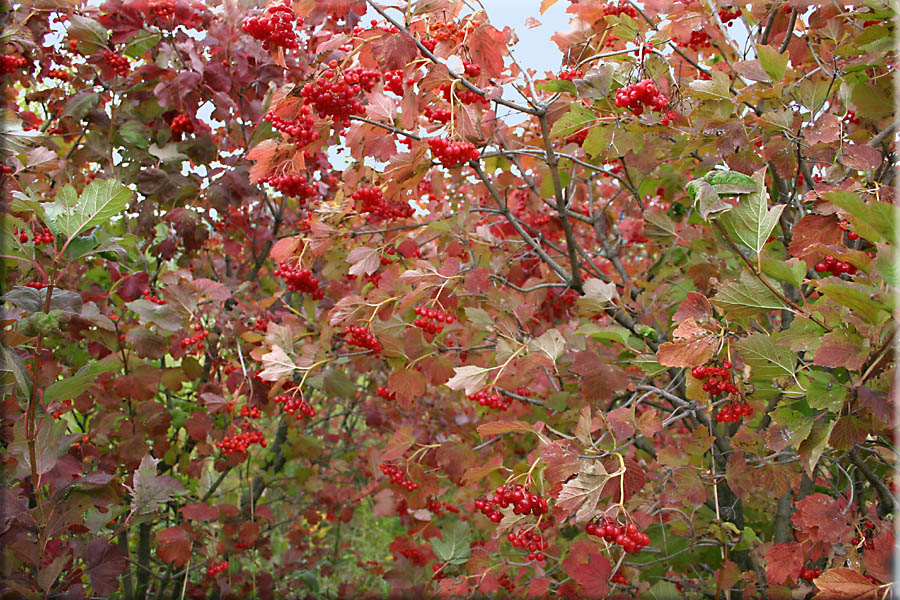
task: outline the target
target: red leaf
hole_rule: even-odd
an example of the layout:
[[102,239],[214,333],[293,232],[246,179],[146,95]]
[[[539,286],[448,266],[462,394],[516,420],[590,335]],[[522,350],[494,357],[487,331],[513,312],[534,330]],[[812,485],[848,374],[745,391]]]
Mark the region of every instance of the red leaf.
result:
[[398,400],[408,405],[413,402],[419,397],[424,396],[426,383],[422,374],[414,370],[404,369],[400,369],[393,372],[388,379],[388,385],[390,389],[396,393]]
[[418,56],[418,49],[412,37],[407,32],[401,32],[394,34],[387,33],[377,40],[371,42],[372,52],[384,70],[392,70],[404,68]]
[[506,35],[489,24],[483,24],[472,32],[469,37],[469,53],[472,58],[473,62],[481,66],[484,73],[488,77],[499,77],[504,69],[504,61],[503,56],[506,50]]
[[461,482],[462,477],[465,472],[476,460],[475,454],[468,446],[452,442],[445,442],[437,449],[435,458],[437,463],[448,477],[457,484]]
[[835,330],[822,336],[822,345],[816,350],[813,364],[825,367],[844,367],[852,371],[860,369],[868,356],[868,345],[863,337],[840,330]]
[[835,499],[823,493],[815,493],[801,500],[796,503],[796,511],[792,519],[795,527],[808,534],[813,541],[831,542],[840,543],[852,530],[847,523],[849,512],[841,513],[847,503],[841,499]]
[[814,244],[829,245],[841,244],[843,233],[836,220],[833,216],[811,215],[806,215],[795,224],[791,231],[792,239],[788,246],[789,253],[793,256],[804,260],[808,267],[812,267],[826,256],[820,251],[809,247]]
[[200,502],[187,505],[181,508],[180,511],[185,519],[197,521],[208,521],[215,520],[218,516],[218,510],[203,502]]
[[686,299],[681,303],[673,316],[673,323],[680,323],[688,319],[692,319],[698,322],[704,322],[712,319],[713,310],[709,300],[702,294],[693,291],[687,293]]
[[573,440],[555,440],[543,448],[542,460],[547,465],[543,475],[554,489],[570,477],[578,472],[579,462],[579,447]]
[[690,340],[682,340],[664,343],[659,346],[657,354],[657,361],[662,365],[672,367],[681,367],[690,368],[705,364],[712,356],[717,346],[716,338],[712,336],[704,336]]
[[477,429],[480,435],[484,437],[491,435],[495,435],[512,432],[535,432],[534,426],[527,422],[518,420],[512,421],[499,420],[480,425]]
[[864,171],[876,169],[881,163],[882,159],[881,153],[875,148],[864,144],[855,144],[853,145],[845,145],[842,147],[840,160],[843,164],[851,169]]
[[159,558],[165,562],[171,563],[176,567],[186,565],[191,556],[191,541],[187,531],[181,527],[177,526],[172,526],[158,533],[156,537],[159,544],[157,552]]
[[410,426],[402,426],[394,432],[387,444],[386,448],[381,457],[381,461],[389,461],[400,457],[413,442],[413,428]]
[[[624,491],[624,500],[627,501],[633,494],[642,489],[646,482],[646,476],[644,470],[637,462],[629,458],[624,459],[625,469],[624,476],[617,476],[610,479],[604,487],[601,493],[601,497],[611,496],[611,502],[619,502],[620,491]],[[609,473],[615,473],[621,468],[618,459],[610,457],[602,462]]]
[[579,540],[570,546],[570,555],[562,562],[565,573],[573,578],[579,585],[579,589],[584,598],[602,598],[606,596],[609,590],[608,580],[611,574],[611,566],[606,556],[596,551],[596,546],[587,540]]
[[766,567],[766,580],[771,584],[782,585],[791,584],[797,581],[805,560],[802,550],[802,544],[795,542],[775,544],[765,555]]
[[129,302],[140,298],[148,288],[149,282],[149,275],[144,271],[124,277],[116,289],[117,293],[122,300]]
[[82,555],[85,562],[85,571],[90,578],[93,594],[97,596],[109,596],[115,593],[119,587],[119,576],[125,571],[126,565],[124,554],[119,548],[110,544],[104,538],[96,538],[87,543]]
[[863,554],[863,563],[866,568],[867,574],[882,582],[890,582],[894,579],[892,570],[893,562],[895,537],[892,529],[888,529],[883,532],[874,538],[872,548],[868,548]]
[[196,441],[204,441],[214,424],[213,418],[203,411],[196,411],[185,421],[184,426],[190,437]]
[[882,597],[886,591],[879,586],[870,582],[866,577],[854,570],[845,568],[828,569],[812,582],[820,591],[814,596],[813,600],[875,600]]
[[527,592],[529,597],[544,597],[549,589],[550,579],[546,577],[541,577],[539,578],[534,578],[530,580]]

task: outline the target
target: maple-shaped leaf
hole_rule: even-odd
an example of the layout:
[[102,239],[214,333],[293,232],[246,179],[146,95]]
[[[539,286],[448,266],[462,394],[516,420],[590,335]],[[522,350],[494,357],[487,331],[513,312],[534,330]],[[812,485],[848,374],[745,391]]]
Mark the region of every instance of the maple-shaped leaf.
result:
[[112,596],[119,588],[119,577],[125,570],[127,565],[124,553],[117,546],[113,546],[105,538],[95,538],[88,542],[81,553],[84,563],[85,572],[89,576],[93,595],[106,596]]
[[504,68],[504,55],[508,52],[504,33],[486,23],[473,30],[468,37],[468,48],[472,61],[482,67],[483,73],[488,77],[494,78],[500,76]]
[[532,340],[529,345],[529,349],[543,353],[555,363],[565,350],[566,342],[564,338],[558,329],[549,329],[540,336]]
[[738,341],[736,346],[744,360],[751,368],[751,379],[758,381],[795,376],[797,357],[790,349],[777,344],[778,337],[761,333],[754,333]]
[[716,190],[707,181],[700,179],[690,181],[687,185],[686,188],[692,201],[703,219],[708,220],[710,215],[722,213],[731,210],[733,206],[723,201]]
[[157,465],[159,460],[147,454],[142,460],[139,467],[133,477],[133,487],[128,488],[132,495],[132,508],[137,514],[152,513],[157,511],[162,505],[171,500],[176,495],[184,492],[184,488],[177,480],[170,476],[157,474]]
[[349,271],[349,275],[360,276],[364,276],[369,275],[377,270],[380,265],[380,253],[376,248],[362,247],[356,247],[349,252],[347,256],[347,262],[351,264]]
[[[642,489],[646,482],[646,474],[638,462],[630,458],[623,459],[625,469],[624,474],[611,477],[602,490],[601,497],[610,497],[612,502],[619,502],[620,494],[624,492],[624,501],[628,500],[632,495]],[[611,474],[621,471],[622,464],[616,457],[611,456],[603,459],[604,466]]]
[[444,442],[437,450],[435,456],[436,462],[451,481],[457,483],[461,482],[464,472],[476,462],[476,457],[474,452],[469,446],[453,442]]
[[432,538],[431,545],[436,555],[441,561],[453,564],[462,564],[470,557],[471,553],[470,543],[471,539],[471,532],[468,523],[459,520],[452,523],[450,526],[443,529],[441,538]]
[[892,569],[894,557],[895,545],[895,538],[893,530],[888,528],[873,539],[871,548],[867,548],[863,554],[863,563],[866,568],[867,574],[880,581],[887,583],[894,580]]
[[614,283],[607,283],[595,278],[590,278],[584,281],[584,295],[577,300],[576,304],[581,308],[590,313],[597,313],[609,307],[611,303],[619,297],[618,291]]
[[473,394],[484,387],[491,369],[470,365],[463,366],[454,368],[454,376],[446,382],[447,387],[453,390],[458,390],[463,389],[467,395]]
[[395,430],[388,442],[382,455],[381,460],[387,462],[400,457],[409,447],[414,442],[412,426],[405,425]]
[[873,600],[882,599],[890,590],[882,586],[873,583],[860,573],[854,570],[846,568],[828,569],[812,582],[819,590],[812,600]]
[[569,556],[563,562],[563,568],[566,574],[572,578],[578,585],[578,590],[582,598],[597,599],[606,597],[609,591],[608,581],[612,571],[612,567],[605,555],[597,552],[595,545],[584,539],[571,543]]
[[258,374],[259,378],[265,381],[277,381],[285,377],[290,376],[297,367],[293,361],[280,346],[273,346],[271,352],[267,353],[262,356],[262,362],[263,370]]
[[711,321],[713,316],[713,308],[706,296],[698,292],[691,291],[687,293],[685,300],[682,301],[672,318],[673,323],[682,323],[688,319],[692,319],[701,324],[705,324]]
[[657,353],[657,359],[660,365],[675,367],[691,367],[703,365],[712,357],[718,346],[718,338],[708,326],[701,326],[693,317],[689,317],[680,323],[673,333],[674,341],[661,344]]
[[829,543],[840,543],[853,532],[847,520],[851,514],[843,510],[846,505],[846,500],[833,498],[823,493],[817,493],[806,497],[796,503],[796,511],[792,519],[794,526],[808,535],[812,541],[819,541]]
[[580,469],[577,476],[563,485],[556,502],[555,510],[561,520],[575,512],[575,522],[579,525],[583,524],[590,520],[597,512],[597,505],[604,487],[610,479],[610,475],[599,460],[582,459],[580,463]]
[[851,371],[860,369],[867,359],[869,352],[867,339],[858,334],[841,329],[836,329],[822,336],[822,345],[816,350],[813,364],[825,367],[843,367]]
[[386,33],[376,40],[370,42],[373,57],[377,60],[382,69],[386,71],[405,68],[418,55],[418,49],[412,37],[404,31],[396,33]]
[[733,240],[740,243],[749,248],[758,255],[762,251],[777,223],[786,205],[779,205],[769,209],[765,184],[765,169],[761,169],[752,175],[757,187],[754,192],[741,196],[737,206],[720,217],[719,221]]
[[159,532],[156,537],[158,544],[157,554],[162,561],[170,563],[176,568],[186,565],[191,556],[192,546],[190,537],[188,533],[184,528],[177,526],[173,526]]
[[718,293],[711,299],[712,303],[723,309],[728,316],[738,318],[749,316],[753,316],[773,310],[780,310],[788,306],[763,283],[747,271],[742,271],[738,281],[733,281],[720,286]]
[[770,584],[781,585],[792,584],[798,580],[805,561],[801,543],[794,542],[776,544],[765,554],[766,568],[766,579]]
[[546,465],[544,476],[551,486],[555,486],[565,481],[572,475],[578,472],[580,448],[573,440],[560,439],[552,442],[544,446],[541,458]]

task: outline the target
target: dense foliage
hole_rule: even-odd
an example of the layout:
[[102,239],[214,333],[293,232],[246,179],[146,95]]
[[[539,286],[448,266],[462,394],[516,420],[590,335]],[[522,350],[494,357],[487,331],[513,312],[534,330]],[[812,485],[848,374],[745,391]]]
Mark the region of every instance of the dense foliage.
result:
[[[492,26],[486,13],[462,1],[282,0],[260,8],[241,1],[107,0],[101,4],[46,0],[3,7],[3,297],[2,598],[279,598],[379,596],[629,598],[883,598],[890,594],[893,535],[894,289],[900,278],[894,256],[894,15],[888,1],[567,1],[572,29],[552,36],[565,58],[557,73],[537,73],[515,60],[516,33]],[[529,27],[557,0],[527,4]]]

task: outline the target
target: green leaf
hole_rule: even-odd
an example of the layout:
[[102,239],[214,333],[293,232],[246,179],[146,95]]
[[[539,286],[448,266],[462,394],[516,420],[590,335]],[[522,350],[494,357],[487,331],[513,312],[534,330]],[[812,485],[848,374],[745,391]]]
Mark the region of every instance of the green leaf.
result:
[[588,336],[597,341],[609,340],[618,342],[627,347],[632,347],[639,343],[629,330],[619,325],[610,325],[601,327],[591,322],[585,322],[580,325],[576,333]]
[[689,195],[694,205],[704,220],[708,220],[710,215],[726,212],[732,209],[733,206],[721,200],[719,195],[710,183],[701,179],[689,182],[686,187]]
[[732,96],[730,89],[729,79],[726,74],[719,71],[713,71],[710,80],[695,80],[689,83],[689,94],[700,99],[725,100],[732,101]]
[[821,371],[810,371],[806,375],[810,382],[806,385],[807,403],[811,408],[839,412],[848,393],[847,388],[835,379],[832,373]]
[[470,557],[471,553],[470,545],[471,539],[471,532],[467,523],[460,521],[455,521],[452,525],[442,530],[442,539],[432,538],[431,543],[434,552],[441,561],[453,564],[462,564]]
[[66,30],[67,36],[72,39],[89,43],[95,47],[88,48],[89,52],[93,52],[105,46],[109,36],[109,32],[106,27],[94,20],[77,14],[69,15],[69,25]]
[[575,85],[572,81],[564,80],[558,80],[554,79],[534,86],[538,89],[549,91],[553,93],[569,93],[574,95],[578,92]]
[[639,354],[629,362],[634,365],[637,366],[643,370],[648,376],[653,377],[657,376],[666,372],[668,368],[658,363],[655,354]]
[[844,281],[834,277],[829,277],[824,284],[819,285],[818,290],[822,294],[838,304],[848,308],[870,323],[878,325],[890,317],[890,310],[886,305],[871,298],[880,292],[876,289]]
[[140,31],[127,44],[123,54],[136,60],[143,56],[145,53],[157,45],[162,38],[159,34],[155,34],[145,31]]
[[718,292],[710,301],[724,310],[728,316],[737,318],[756,315],[773,310],[780,310],[788,306],[758,279],[749,272],[742,272],[738,281],[730,282],[721,286]]
[[794,377],[796,373],[796,354],[789,349],[776,344],[777,336],[760,333],[754,333],[736,342],[736,346],[744,360],[751,368],[751,380],[759,380],[774,379],[782,377]]
[[873,243],[884,242],[893,243],[896,238],[896,222],[900,215],[897,208],[891,204],[883,202],[874,202],[866,203],[856,194],[844,191],[835,191],[824,194],[825,199],[841,208],[848,213],[848,219],[857,233],[862,237]]
[[106,180],[94,180],[82,192],[80,197],[71,185],[65,186],[58,194],[55,202],[47,207],[50,228],[70,240],[86,229],[106,223],[112,217],[121,213],[133,196],[133,192],[117,181],[108,179]]
[[758,187],[757,181],[751,177],[741,173],[733,171],[713,170],[706,174],[702,179],[711,184],[718,194],[728,195],[733,194],[748,194],[757,191]]
[[593,112],[582,106],[580,102],[573,102],[570,106],[570,110],[556,121],[551,128],[551,137],[556,138],[567,138],[594,121],[595,117]]
[[144,299],[139,299],[134,301],[126,303],[126,307],[140,316],[142,321],[146,323],[152,323],[161,329],[173,332],[184,328],[184,321],[175,309],[169,304],[159,305]]
[[8,347],[4,345],[0,345],[0,371],[11,373],[16,383],[21,398],[26,398],[30,397],[31,389],[31,380],[27,372],[24,362],[21,357]]
[[142,149],[148,149],[150,142],[150,135],[143,125],[137,121],[128,121],[121,126],[118,131],[119,137],[127,143]]
[[779,53],[769,45],[756,45],[757,54],[760,64],[772,80],[776,82],[780,81],[784,78],[789,57],[789,52]]
[[788,282],[796,287],[800,286],[806,276],[807,270],[805,262],[796,258],[792,258],[786,261],[777,258],[769,257],[764,257],[760,260],[763,272],[782,281]]
[[803,459],[805,471],[811,476],[820,458],[824,451],[828,446],[828,441],[836,422],[835,418],[824,415],[814,422],[810,432],[806,438],[798,447],[798,454]]
[[77,121],[81,121],[87,114],[97,106],[100,100],[100,94],[89,89],[78,91],[67,100],[60,116],[63,118],[70,117]]
[[54,382],[44,390],[43,399],[44,403],[58,402],[73,399],[85,392],[91,385],[99,374],[103,372],[115,370],[120,367],[119,359],[107,360],[89,363],[78,370],[74,376]]
[[157,475],[157,465],[159,460],[148,455],[143,457],[139,467],[134,474],[132,488],[128,488],[132,495],[132,509],[138,514],[154,513],[164,504],[172,500],[175,495],[184,492],[183,486],[173,477],[166,475]]
[[814,115],[821,107],[825,101],[831,85],[830,79],[824,78],[815,77],[804,79],[794,88],[797,100]]
[[879,244],[875,264],[876,270],[881,277],[890,285],[896,287],[900,286],[900,261],[897,260],[892,246]]
[[739,242],[759,255],[772,232],[777,225],[779,218],[785,207],[781,205],[769,209],[765,184],[765,169],[761,169],[752,175],[756,185],[756,190],[752,193],[742,196],[737,206],[723,215],[720,219],[720,223],[733,240]]
[[609,148],[613,133],[613,126],[602,124],[597,124],[590,129],[582,145],[582,147],[588,155],[594,158],[603,151]]

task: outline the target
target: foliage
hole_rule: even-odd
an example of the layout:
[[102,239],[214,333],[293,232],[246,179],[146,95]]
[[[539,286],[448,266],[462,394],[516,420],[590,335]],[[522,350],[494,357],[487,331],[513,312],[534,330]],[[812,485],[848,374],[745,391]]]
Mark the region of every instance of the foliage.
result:
[[368,0],[299,0],[263,6],[181,0],[112,0],[84,6],[53,1],[4,6],[2,75],[5,79],[3,295],[2,545],[4,598],[270,598],[394,596],[883,598],[890,593],[893,532],[895,269],[893,8],[881,0],[854,5],[835,2],[569,1],[573,29],[552,36],[565,57],[559,73],[535,73],[515,60],[516,35],[462,1],[424,0],[392,7]]

